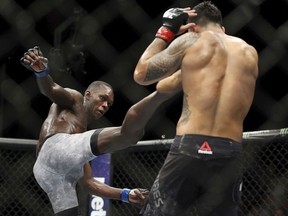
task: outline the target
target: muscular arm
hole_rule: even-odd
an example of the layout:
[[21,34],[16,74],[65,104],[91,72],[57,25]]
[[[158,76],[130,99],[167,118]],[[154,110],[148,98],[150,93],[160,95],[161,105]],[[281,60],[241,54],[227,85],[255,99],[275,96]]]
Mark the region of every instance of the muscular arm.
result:
[[138,84],[143,85],[149,85],[169,76],[173,73],[180,69],[181,63],[186,49],[197,41],[198,36],[192,33],[186,33],[173,41],[166,49],[167,45],[165,41],[157,38],[152,42],[144,52],[140,58],[136,66],[134,73],[134,79]]
[[[150,62],[154,60],[153,57],[157,54],[164,50],[167,46],[167,42],[161,39],[157,38],[155,38],[153,42],[149,45],[140,58],[136,66],[134,73],[134,79],[138,84],[143,85],[148,85],[153,83],[156,82],[157,78],[162,75],[163,77],[163,73],[159,68],[160,63],[158,62],[157,61],[151,64]],[[157,68],[152,64],[155,64],[159,67]],[[152,71],[152,70],[156,70],[157,71]]]
[[91,167],[89,163],[86,163],[84,166],[84,175],[80,180],[80,184],[88,193],[102,197],[110,198],[111,199],[120,200],[120,196],[122,189],[118,188],[115,188],[94,179],[92,175],[92,171]]
[[[111,199],[116,200],[121,200],[121,193],[123,189],[112,187],[93,178],[92,173],[91,165],[87,162],[84,166],[84,175],[80,180],[79,182],[81,186],[85,190],[89,193],[94,195]],[[129,194],[129,202],[134,203],[144,204],[147,198],[148,194],[148,190],[142,190],[142,192],[138,189],[133,189]]]
[[[143,53],[139,60],[134,72],[134,79],[138,84],[143,85],[148,85],[156,82],[170,75],[180,68],[181,62],[184,52],[183,45],[186,46],[186,42],[181,39],[183,35],[177,38],[167,47],[168,44],[175,35],[180,35],[186,32],[196,24],[192,23],[183,24],[187,19],[189,17],[193,17],[197,15],[196,11],[189,7],[181,9],[170,9],[166,11],[163,15],[163,24],[156,34],[156,37]],[[171,39],[171,33],[173,37]]]
[[50,99],[52,102],[57,104],[61,106],[70,107],[74,104],[74,99],[70,92],[65,89],[53,81],[53,80],[50,75],[45,76],[47,77],[37,78],[37,83],[41,93]]
[[49,74],[45,73],[45,75],[39,77],[39,75],[44,69],[48,67],[48,59],[44,57],[42,53],[39,48],[40,47],[35,47],[33,48],[28,50],[21,59],[21,63],[28,69],[34,72],[37,78],[37,83],[41,93],[46,96],[53,102],[59,105],[63,106],[70,107],[74,104],[74,100],[70,92],[54,82],[52,78]]

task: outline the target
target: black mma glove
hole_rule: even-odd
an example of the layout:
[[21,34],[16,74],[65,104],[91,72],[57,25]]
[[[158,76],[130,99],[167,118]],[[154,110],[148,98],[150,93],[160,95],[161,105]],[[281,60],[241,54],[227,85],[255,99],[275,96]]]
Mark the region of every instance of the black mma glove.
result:
[[[33,72],[34,72],[35,76],[40,77],[46,77],[48,75],[49,71],[48,67],[47,62],[40,62],[42,61],[33,62],[33,66],[32,68],[32,63],[28,64],[24,62],[25,56],[30,54],[29,53],[29,52],[33,52],[37,51],[38,55],[39,56],[43,57],[43,54],[38,46],[33,47],[35,48],[29,49],[25,54],[24,52],[24,57],[21,58],[20,61],[23,66],[27,69]],[[38,70],[37,71],[33,69],[33,67],[38,68]],[[39,70],[41,71],[38,71]]]
[[180,26],[184,24],[188,18],[188,14],[182,11],[184,10],[180,8],[172,8],[168,10],[163,14],[162,22],[163,22],[162,26],[157,32],[155,36],[155,37],[160,38],[164,40],[169,43],[170,41],[174,39],[175,35],[177,34],[180,28]]

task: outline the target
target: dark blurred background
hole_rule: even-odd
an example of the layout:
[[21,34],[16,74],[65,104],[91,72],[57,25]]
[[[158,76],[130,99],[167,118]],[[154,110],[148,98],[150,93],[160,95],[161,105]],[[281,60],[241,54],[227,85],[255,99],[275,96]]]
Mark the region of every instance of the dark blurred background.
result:
[[[19,60],[28,49],[38,45],[42,51],[49,59],[52,70],[51,74],[56,82],[64,87],[75,88],[83,92],[90,83],[95,80],[102,80],[111,84],[115,92],[115,103],[107,114],[96,122],[94,127],[100,127],[120,125],[128,108],[154,90],[155,86],[141,86],[135,83],[132,76],[136,64],[143,51],[153,39],[156,31],[161,25],[162,14],[170,7],[184,7],[202,2],[197,0],[182,0],[178,1],[166,0],[155,1],[149,0],[99,0],[95,1],[79,0],[0,0],[0,104],[0,137],[37,139],[41,125],[46,116],[51,102],[39,92],[34,75],[20,64]],[[251,109],[244,123],[244,131],[250,131],[282,128],[287,127],[288,113],[288,21],[288,0],[213,0],[223,14],[226,33],[240,37],[255,47],[259,53],[259,65],[260,73],[256,88],[255,99]],[[162,106],[155,114],[147,126],[147,131],[143,140],[165,138],[173,138],[175,134],[175,126],[180,114],[182,94],[179,94]]]

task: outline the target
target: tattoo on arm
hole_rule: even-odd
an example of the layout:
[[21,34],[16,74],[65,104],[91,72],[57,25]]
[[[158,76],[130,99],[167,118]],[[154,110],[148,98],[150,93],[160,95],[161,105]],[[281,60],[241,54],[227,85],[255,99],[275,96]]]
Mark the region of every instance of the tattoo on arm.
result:
[[148,71],[146,77],[145,76],[145,81],[149,81],[157,79],[166,75],[167,71],[166,72],[166,68],[157,66],[153,64],[149,64],[148,67]]
[[157,81],[170,75],[180,69],[184,55],[186,49],[191,46],[196,42],[198,38],[198,34],[187,34],[186,36],[178,38],[178,40],[171,43],[167,48],[167,49],[157,54],[152,57],[150,62],[149,62],[145,79],[145,81]]
[[178,70],[181,64],[182,59],[182,55],[180,54],[172,55],[162,54],[161,56],[159,55],[154,58],[148,65],[147,73],[145,79],[145,81],[157,80],[165,77],[172,74],[173,73]]

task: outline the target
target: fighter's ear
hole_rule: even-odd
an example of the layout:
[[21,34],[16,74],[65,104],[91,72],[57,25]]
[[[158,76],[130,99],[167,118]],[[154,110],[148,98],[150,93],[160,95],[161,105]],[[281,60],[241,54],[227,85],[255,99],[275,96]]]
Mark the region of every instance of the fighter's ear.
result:
[[189,31],[192,32],[190,31],[195,32],[195,30],[196,24],[194,23],[189,23],[190,26],[189,27],[188,31]]
[[84,96],[85,99],[89,99],[91,95],[91,92],[87,90],[86,89]]
[[191,26],[191,30],[196,33],[199,33],[199,26],[195,24]]

